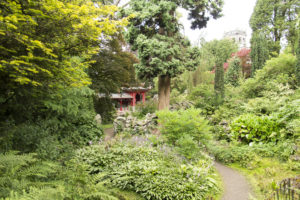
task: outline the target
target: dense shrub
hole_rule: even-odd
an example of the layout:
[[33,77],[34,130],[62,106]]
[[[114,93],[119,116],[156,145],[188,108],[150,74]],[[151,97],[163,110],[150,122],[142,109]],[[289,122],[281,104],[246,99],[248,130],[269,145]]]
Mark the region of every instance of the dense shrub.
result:
[[288,140],[277,143],[273,142],[261,144],[257,143],[254,143],[250,146],[239,143],[217,142],[210,142],[207,146],[209,152],[214,155],[216,160],[226,164],[236,163],[244,167],[249,168],[255,167],[256,163],[255,162],[257,156],[268,158],[277,158],[280,160],[285,161],[289,160],[292,156],[297,154],[297,144],[291,140]]
[[202,109],[202,110],[205,115],[210,115],[214,112],[215,108],[215,103],[213,85],[198,85],[198,86],[194,88],[188,96],[188,99],[194,102],[196,108],[198,108]]
[[[22,152],[32,152],[36,151],[40,157],[45,158],[55,159],[72,153],[72,150],[87,144],[89,141],[99,139],[102,135],[102,129],[95,123],[94,118],[95,114],[92,99],[93,91],[88,88],[75,88],[71,89],[65,90],[59,94],[51,95],[51,98],[44,102],[44,110],[42,111],[43,115],[36,117],[31,116],[29,120],[20,122],[15,120],[8,120],[0,123],[0,147],[0,151],[4,152],[12,149],[21,151]],[[35,113],[28,113],[29,116]]]
[[242,166],[247,167],[250,162],[254,159],[255,155],[249,146],[246,145],[242,146],[237,146],[233,144],[230,144],[226,143],[222,145],[223,144],[210,143],[207,147],[209,152],[214,155],[216,160],[226,164],[237,163],[238,163]]
[[263,91],[271,91],[275,89],[278,84],[282,84],[284,85],[288,84],[294,87],[295,83],[295,77],[293,76],[294,72],[294,68],[296,60],[295,56],[291,54],[281,53],[278,58],[273,58],[266,62],[265,66],[261,69],[256,71],[255,77],[247,79],[243,85],[242,84],[242,89],[244,96],[248,98],[259,97],[263,96]]
[[268,116],[257,116],[253,114],[243,114],[237,118],[230,124],[231,132],[233,138],[245,143],[248,144],[252,142],[263,142],[276,141],[281,137],[280,132],[280,126],[276,119],[273,118]]
[[225,75],[224,79],[226,84],[231,84],[233,86],[238,86],[239,84],[239,80],[242,75],[242,70],[241,61],[238,57],[234,57],[229,63],[229,67],[228,70]]
[[188,135],[184,135],[178,140],[177,140],[176,144],[176,148],[179,153],[188,159],[193,159],[197,158],[197,157],[201,151],[196,141],[194,141],[192,136]]
[[197,109],[187,109],[189,110],[169,111],[163,111],[157,112],[158,120],[161,125],[161,133],[165,135],[169,143],[174,144],[179,139],[183,136],[188,135],[192,137],[195,141],[202,142],[206,142],[207,139],[209,139],[210,127],[207,120],[200,116],[201,110]]
[[98,113],[101,115],[102,121],[105,124],[112,123],[116,115],[116,110],[111,99],[109,98],[102,98],[94,97],[93,102],[94,100],[94,105],[96,113]]
[[140,146],[119,143],[106,148],[104,145],[92,146],[82,149],[78,151],[77,158],[89,165],[89,169],[90,173],[95,175],[95,178],[99,181],[105,181],[108,185],[112,185],[119,188],[134,191],[140,194],[147,199],[168,200],[174,199],[175,200],[204,199],[211,194],[217,194],[217,188],[216,183],[213,178],[212,169],[212,161],[207,157],[194,163],[184,164],[181,158],[176,156],[172,150],[165,146],[158,148],[154,148],[146,145]]
[[139,118],[143,118],[143,117],[147,115],[145,114],[151,113],[155,113],[155,110],[156,112],[158,106],[158,102],[155,100],[148,100],[144,103],[140,103],[136,104],[135,113],[134,111],[133,115],[138,117]]

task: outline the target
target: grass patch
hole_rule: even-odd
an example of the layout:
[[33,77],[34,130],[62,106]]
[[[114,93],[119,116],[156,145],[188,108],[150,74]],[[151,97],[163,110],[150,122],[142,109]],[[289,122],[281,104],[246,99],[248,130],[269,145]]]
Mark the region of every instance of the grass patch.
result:
[[101,126],[103,130],[110,128],[113,128],[113,124],[112,123],[110,124],[102,124]]

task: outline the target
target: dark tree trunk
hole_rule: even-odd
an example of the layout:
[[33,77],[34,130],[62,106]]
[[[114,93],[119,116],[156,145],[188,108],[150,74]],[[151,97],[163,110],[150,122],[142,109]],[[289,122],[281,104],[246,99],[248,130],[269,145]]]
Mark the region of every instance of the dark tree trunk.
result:
[[159,110],[168,109],[169,109],[170,95],[170,85],[171,78],[167,75],[160,75],[158,81],[158,98],[159,96],[158,108]]

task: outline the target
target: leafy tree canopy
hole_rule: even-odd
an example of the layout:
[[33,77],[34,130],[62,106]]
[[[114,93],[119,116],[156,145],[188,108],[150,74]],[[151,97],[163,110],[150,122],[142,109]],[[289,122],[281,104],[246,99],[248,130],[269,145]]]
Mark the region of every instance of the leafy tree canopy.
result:
[[[64,0],[56,0],[52,1],[40,0],[26,1],[28,0],[12,1],[5,0],[0,3],[1,12],[0,19],[0,60],[0,71],[1,79],[6,82],[5,87],[16,88],[21,85],[40,86],[49,88],[58,87],[64,87],[64,85],[77,86],[82,86],[90,83],[88,77],[83,70],[88,67],[91,55],[98,51],[99,38],[115,33],[119,27],[126,24],[126,19],[122,20],[110,20],[117,8],[114,6],[104,6],[100,4],[96,7],[91,1],[77,0],[66,1]],[[71,57],[78,56],[82,58],[81,63]],[[1,90],[6,89],[2,85]]]
[[286,38],[288,42],[292,45],[294,45],[296,40],[296,26],[299,15],[300,2],[297,0],[257,0],[253,13],[250,20],[250,25],[253,31],[254,32],[261,31],[273,42],[270,48],[271,52],[274,51],[279,53],[280,47],[280,43],[283,38]]

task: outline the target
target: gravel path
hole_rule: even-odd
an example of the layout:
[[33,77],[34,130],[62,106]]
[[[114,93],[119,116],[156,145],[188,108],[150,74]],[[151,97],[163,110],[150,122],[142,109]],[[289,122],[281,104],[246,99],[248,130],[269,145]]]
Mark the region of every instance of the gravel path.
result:
[[106,128],[108,129],[104,129],[105,139],[103,140],[108,141],[114,137],[114,132],[113,128]]
[[234,170],[219,163],[215,163],[215,166],[222,178],[224,187],[224,194],[221,200],[249,200],[249,197],[251,193],[251,189],[244,176],[243,176],[238,172]]

